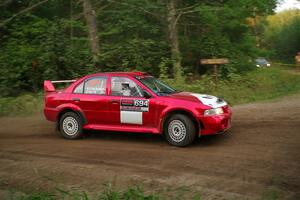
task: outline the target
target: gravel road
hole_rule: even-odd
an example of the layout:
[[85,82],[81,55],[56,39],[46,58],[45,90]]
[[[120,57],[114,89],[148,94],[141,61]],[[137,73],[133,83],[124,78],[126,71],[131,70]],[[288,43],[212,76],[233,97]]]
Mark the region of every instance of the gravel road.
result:
[[126,188],[130,185],[143,184],[146,191],[155,191],[163,193],[167,191],[177,191],[184,186],[188,197],[200,192],[202,199],[260,199],[278,195],[280,199],[300,199],[300,94],[268,102],[241,105],[233,107],[233,114],[232,129],[225,134],[207,137],[203,137],[187,148],[179,148],[168,145],[161,136],[139,133],[93,132],[90,136],[81,140],[69,141],[62,138],[54,131],[54,124],[46,121],[42,114],[30,117],[0,118],[0,197],[5,195],[7,190],[14,189],[24,192],[36,190],[50,190],[55,187],[73,188],[85,190],[93,194],[102,189],[104,183],[110,183],[120,190]]

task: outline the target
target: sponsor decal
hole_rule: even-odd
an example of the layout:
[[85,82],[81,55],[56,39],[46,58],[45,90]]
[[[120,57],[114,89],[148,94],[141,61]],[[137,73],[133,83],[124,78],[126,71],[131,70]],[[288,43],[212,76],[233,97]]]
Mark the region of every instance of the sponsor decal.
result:
[[121,111],[127,111],[144,112],[148,112],[149,110],[149,100],[133,99],[121,99],[120,108]]
[[133,106],[134,104],[134,99],[121,99],[121,108],[122,110],[122,106]]
[[149,100],[139,99],[121,99],[120,106],[120,119],[121,123],[132,124],[137,124],[142,125],[143,123],[143,112],[148,112],[149,110]]
[[227,105],[227,103],[223,100],[214,96],[203,94],[191,93],[191,95],[192,95],[199,99],[204,105],[211,106],[212,108],[216,108],[221,107]]

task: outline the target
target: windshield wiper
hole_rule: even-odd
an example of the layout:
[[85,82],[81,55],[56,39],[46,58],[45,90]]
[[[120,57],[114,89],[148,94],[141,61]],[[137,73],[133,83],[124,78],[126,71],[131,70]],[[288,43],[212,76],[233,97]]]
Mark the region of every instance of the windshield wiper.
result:
[[180,90],[175,90],[171,93],[179,93],[183,91]]
[[161,92],[163,91],[155,92],[159,95],[160,94],[164,95],[168,95],[181,92],[182,91],[173,90],[175,91],[165,92]]
[[156,94],[161,95],[169,95],[171,93],[164,92],[158,91],[160,92],[156,92]]

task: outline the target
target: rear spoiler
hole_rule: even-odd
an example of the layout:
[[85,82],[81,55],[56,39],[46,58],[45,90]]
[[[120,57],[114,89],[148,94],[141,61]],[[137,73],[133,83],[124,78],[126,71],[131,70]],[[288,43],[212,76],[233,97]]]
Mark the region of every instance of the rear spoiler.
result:
[[55,81],[45,80],[44,83],[44,91],[47,92],[55,92],[56,90],[53,84],[56,83],[72,83],[76,81],[77,80],[59,80]]

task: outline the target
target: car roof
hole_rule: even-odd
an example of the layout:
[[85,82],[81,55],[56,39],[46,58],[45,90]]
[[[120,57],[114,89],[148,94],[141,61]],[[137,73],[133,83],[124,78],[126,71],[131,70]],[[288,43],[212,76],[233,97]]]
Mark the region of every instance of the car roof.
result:
[[132,72],[104,72],[92,74],[89,76],[100,75],[112,75],[123,76],[121,75],[134,76],[132,77],[137,76],[144,76],[151,75],[145,72],[135,71]]
[[255,60],[268,60],[266,58],[260,57]]
[[114,75],[117,76],[129,76],[133,77],[140,76],[152,76],[149,73],[137,71],[133,71],[131,72],[103,72],[91,74],[87,75],[77,79],[75,82],[68,87],[70,91],[80,83],[85,80],[96,76]]

